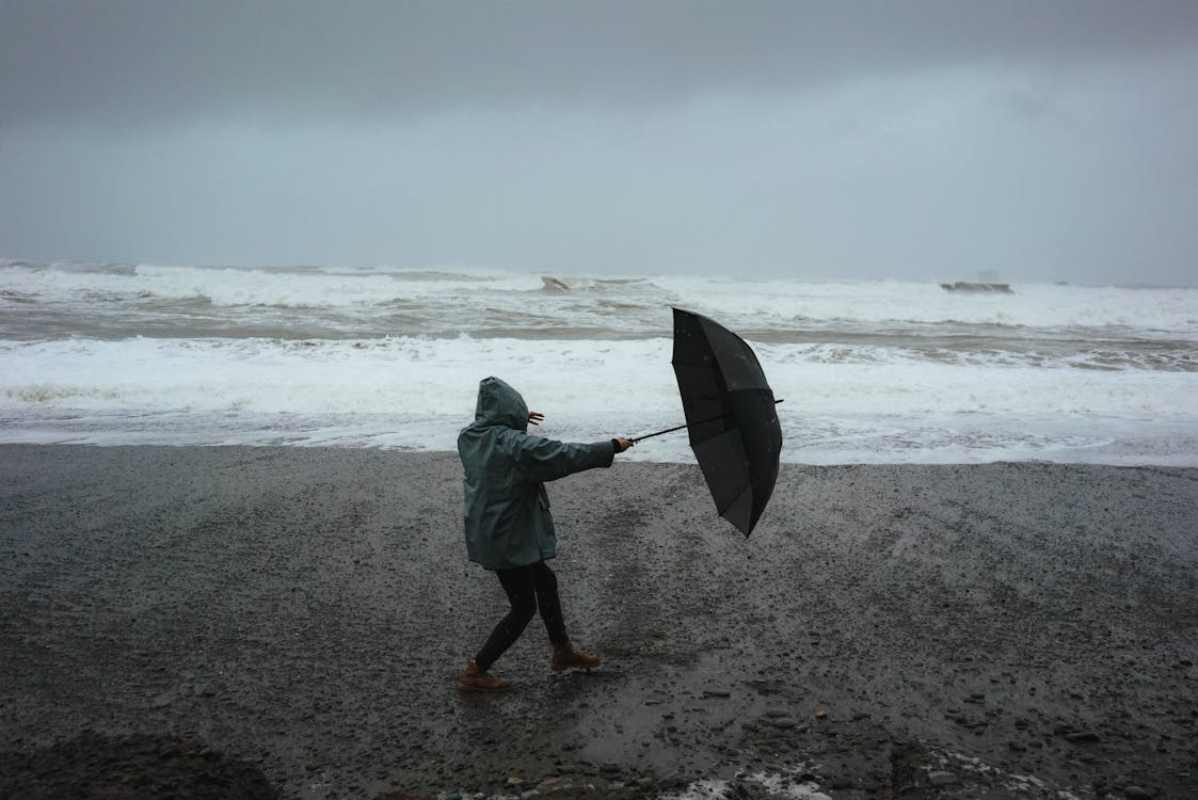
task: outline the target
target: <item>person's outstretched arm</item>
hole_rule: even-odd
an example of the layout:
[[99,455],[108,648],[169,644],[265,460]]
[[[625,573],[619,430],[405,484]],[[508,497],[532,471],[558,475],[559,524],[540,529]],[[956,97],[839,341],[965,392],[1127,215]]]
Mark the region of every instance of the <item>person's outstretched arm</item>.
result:
[[600,467],[608,467],[612,464],[615,454],[631,447],[632,443],[624,437],[617,437],[610,440],[588,444],[563,442],[526,434],[513,430],[503,438],[506,449],[516,467],[530,479],[539,482],[552,481],[574,473]]

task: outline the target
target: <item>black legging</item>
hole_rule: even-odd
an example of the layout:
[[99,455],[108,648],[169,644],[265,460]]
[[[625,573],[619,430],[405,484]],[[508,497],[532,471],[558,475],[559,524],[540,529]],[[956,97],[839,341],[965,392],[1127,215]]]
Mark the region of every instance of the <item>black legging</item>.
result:
[[551,642],[560,645],[568,642],[558,595],[556,576],[543,561],[528,566],[496,571],[511,604],[511,609],[495,628],[475,659],[480,670],[485,671],[517,640],[538,609],[546,627]]

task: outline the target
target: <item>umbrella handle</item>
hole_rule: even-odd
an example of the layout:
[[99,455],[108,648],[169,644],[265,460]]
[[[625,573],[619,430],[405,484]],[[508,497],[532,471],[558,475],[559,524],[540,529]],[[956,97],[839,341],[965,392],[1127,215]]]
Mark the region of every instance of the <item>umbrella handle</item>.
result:
[[[698,425],[718,420],[728,416],[728,414],[722,414],[692,423],[685,424],[662,430],[630,439],[631,443],[636,443],[646,439],[673,432],[696,425]],[[776,405],[784,402],[784,399],[777,399],[773,402]]]

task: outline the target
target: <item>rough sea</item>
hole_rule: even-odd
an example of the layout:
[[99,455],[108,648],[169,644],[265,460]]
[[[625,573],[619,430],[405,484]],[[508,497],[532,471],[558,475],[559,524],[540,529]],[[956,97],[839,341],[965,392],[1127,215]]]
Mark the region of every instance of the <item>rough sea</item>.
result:
[[[0,442],[46,443],[375,447],[452,450],[458,429],[471,421],[478,379],[492,374],[506,379],[546,416],[543,435],[578,441],[639,434],[681,423],[682,414],[671,366],[671,305],[706,314],[750,341],[775,391],[785,440],[783,461],[806,463],[967,463],[1017,460],[1198,466],[1198,290],[1015,283],[1010,294],[948,293],[935,282],[762,280],[672,276],[602,277],[489,270],[301,267],[246,268],[0,261]],[[684,432],[643,442],[628,457],[654,461],[693,461]]]

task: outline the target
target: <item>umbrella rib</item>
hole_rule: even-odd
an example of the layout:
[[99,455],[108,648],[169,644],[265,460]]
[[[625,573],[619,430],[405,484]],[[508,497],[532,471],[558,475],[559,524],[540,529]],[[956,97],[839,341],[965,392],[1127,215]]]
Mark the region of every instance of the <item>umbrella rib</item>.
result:
[[717,512],[721,517],[747,493],[752,491],[752,486],[748,486],[738,494],[734,499],[721,509],[717,504]]

